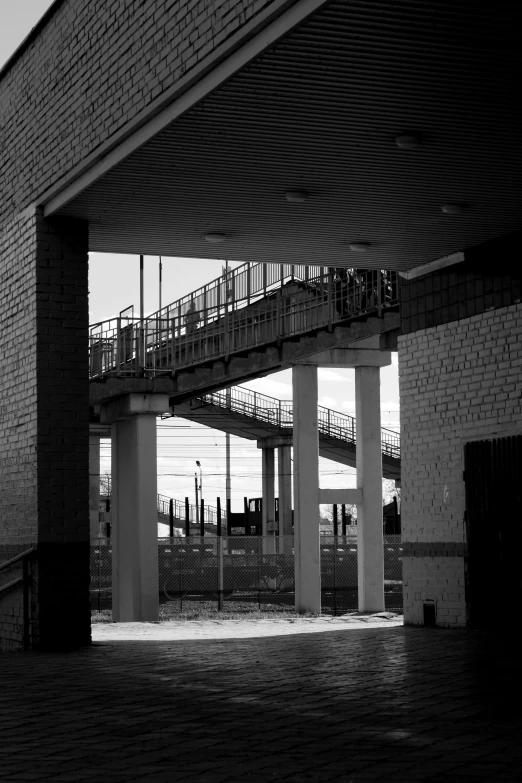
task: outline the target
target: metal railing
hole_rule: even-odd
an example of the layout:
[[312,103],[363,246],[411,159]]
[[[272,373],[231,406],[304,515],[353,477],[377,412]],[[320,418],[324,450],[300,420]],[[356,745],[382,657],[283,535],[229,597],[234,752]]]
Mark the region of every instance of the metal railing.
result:
[[[172,608],[182,610],[201,608],[245,612],[257,609],[273,611],[282,610],[292,611],[294,607],[294,563],[293,536],[270,537],[248,536],[192,536],[188,538],[163,538],[158,541],[159,590],[161,603],[169,602]],[[352,530],[349,535],[322,535],[320,541],[322,613],[335,615],[358,610],[357,538]],[[108,539],[91,542],[91,608],[96,611],[109,610],[112,604],[112,582],[111,545]],[[384,570],[385,606],[387,610],[402,611],[402,549],[400,536],[384,536]]]
[[[157,496],[157,508],[158,512],[168,517],[170,516],[170,509],[172,504],[173,518],[185,522],[187,518],[187,507],[185,501],[181,501],[159,494]],[[217,525],[217,508],[204,503],[204,525]],[[188,519],[191,524],[195,524],[199,521],[200,507],[196,511],[196,506],[188,503]]]
[[[280,428],[293,428],[293,414],[292,401],[279,399],[253,391],[245,387],[238,386],[225,390],[221,390],[203,395],[196,398],[201,404],[214,405],[270,424]],[[356,421],[354,417],[333,410],[322,406],[318,406],[318,427],[320,434],[355,444],[356,440]],[[400,458],[400,434],[386,428],[381,428],[381,435],[382,453],[395,458]]]
[[[258,421],[263,421],[276,427],[289,428],[293,427],[293,412],[291,400],[279,400],[274,397],[247,389],[245,386],[234,386],[233,388],[202,395],[195,399],[204,405],[215,405],[220,408],[249,416]],[[355,418],[345,413],[341,413],[318,405],[318,427],[321,434],[346,442],[355,444],[356,440]],[[382,453],[400,459],[400,435],[392,430],[382,427],[381,432]]]
[[397,276],[395,272],[380,270],[351,270],[320,267],[246,265],[230,271],[226,279],[222,278],[146,318],[120,317],[92,325],[90,331],[90,378],[109,375],[124,376],[150,376],[173,373],[180,369],[318,329],[328,327],[370,313],[382,314],[384,310],[398,304]]
[[37,550],[36,546],[31,548],[0,564],[0,571],[10,568],[15,564],[21,561],[22,565],[22,574],[14,579],[0,586],[0,594],[21,584],[23,589],[23,615],[22,638],[23,650],[28,651],[30,647],[30,627],[29,594],[31,583],[31,576],[29,570],[29,560]]

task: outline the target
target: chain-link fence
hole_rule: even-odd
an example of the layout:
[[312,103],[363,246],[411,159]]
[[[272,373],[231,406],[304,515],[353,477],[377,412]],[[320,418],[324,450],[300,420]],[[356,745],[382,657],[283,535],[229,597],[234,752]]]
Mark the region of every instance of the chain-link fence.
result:
[[[199,604],[231,611],[292,609],[294,605],[294,567],[293,536],[275,537],[241,536],[222,537],[206,536],[192,536],[158,539],[158,551],[160,601],[180,610]],[[358,602],[357,573],[357,540],[354,534],[342,536],[322,535],[320,540],[322,613],[338,615],[357,610]],[[91,543],[91,609],[97,612],[112,608],[112,549],[110,539],[101,539]],[[384,536],[384,562],[385,608],[390,611],[402,611],[402,559],[401,536]]]

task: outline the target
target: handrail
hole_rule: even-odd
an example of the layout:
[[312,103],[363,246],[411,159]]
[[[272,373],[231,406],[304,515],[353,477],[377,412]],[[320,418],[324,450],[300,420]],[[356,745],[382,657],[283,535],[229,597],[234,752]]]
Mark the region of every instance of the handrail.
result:
[[4,569],[9,567],[18,561],[23,559],[27,557],[33,553],[37,551],[37,547],[32,547],[19,554],[7,561],[0,563],[0,571]]
[[37,552],[37,547],[31,547],[31,548],[0,564],[0,571],[8,568],[17,562],[22,561],[22,576],[16,578],[8,583],[0,586],[0,593],[5,591],[18,584],[23,583],[23,650],[28,651],[30,646],[29,619],[29,594],[30,578],[28,562],[30,556]]
[[281,271],[278,288],[269,289],[270,278],[257,293],[266,295],[252,303],[252,294],[240,299],[216,296],[216,302],[206,299],[202,308],[197,308],[193,299],[188,307],[178,305],[176,311],[165,309],[142,320],[131,317],[119,317],[90,326],[90,378],[100,378],[110,375],[148,377],[173,374],[182,369],[303,334],[348,322],[354,318],[374,314],[380,316],[388,309],[398,305],[397,273],[383,270],[341,270],[344,276],[337,270],[320,266],[321,274],[301,281],[295,273],[289,277]]
[[[293,424],[292,400],[281,400],[249,389],[241,386],[236,386],[228,390],[228,395],[225,389],[203,395],[195,398],[205,404],[213,405],[264,421],[281,428],[291,428]],[[321,434],[354,444],[356,443],[356,421],[354,417],[322,406],[318,406],[318,427]],[[400,436],[395,432],[386,428],[381,428],[381,444],[383,453],[394,458],[400,458]]]
[[[158,493],[157,498],[157,508],[158,512],[168,516],[170,512],[170,501],[173,501],[174,518],[181,519],[185,519],[185,503],[176,499],[165,496]],[[217,525],[217,508],[209,505],[204,505],[204,525]],[[194,524],[197,520],[196,507],[189,503],[189,521]]]

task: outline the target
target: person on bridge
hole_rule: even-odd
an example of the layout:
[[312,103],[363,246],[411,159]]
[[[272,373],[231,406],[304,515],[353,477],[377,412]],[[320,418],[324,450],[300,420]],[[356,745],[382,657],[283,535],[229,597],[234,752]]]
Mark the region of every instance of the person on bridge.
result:
[[191,301],[190,305],[185,314],[186,334],[192,334],[196,330],[200,317],[199,312],[195,306],[194,301]]

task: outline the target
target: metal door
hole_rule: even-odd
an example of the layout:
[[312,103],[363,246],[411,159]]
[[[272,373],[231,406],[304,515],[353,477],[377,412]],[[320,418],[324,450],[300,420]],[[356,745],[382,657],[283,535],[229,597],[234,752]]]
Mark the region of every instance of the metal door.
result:
[[465,516],[467,540],[466,575],[467,604],[469,626],[478,629],[501,629],[517,622],[522,600],[522,435],[467,443],[464,450],[465,464],[466,511]]

